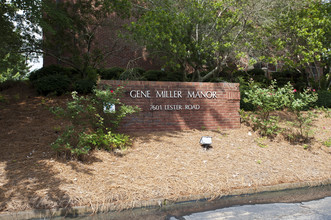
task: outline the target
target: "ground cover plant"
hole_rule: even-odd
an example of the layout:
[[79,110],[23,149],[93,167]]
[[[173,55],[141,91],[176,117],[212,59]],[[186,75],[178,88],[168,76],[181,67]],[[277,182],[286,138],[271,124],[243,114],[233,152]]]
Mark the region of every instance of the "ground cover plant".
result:
[[119,85],[116,89],[105,88],[104,90],[95,89],[93,95],[79,96],[76,91],[72,92],[72,100],[68,101],[65,108],[59,107],[51,108],[51,111],[59,117],[64,118],[70,121],[70,125],[65,130],[51,145],[54,150],[60,153],[64,153],[68,157],[73,157],[81,159],[90,152],[95,149],[105,149],[109,151],[119,148],[122,149],[130,145],[130,140],[129,136],[115,132],[121,120],[125,117],[138,111],[139,109],[134,106],[129,106],[122,103],[119,98],[122,93],[123,87]]

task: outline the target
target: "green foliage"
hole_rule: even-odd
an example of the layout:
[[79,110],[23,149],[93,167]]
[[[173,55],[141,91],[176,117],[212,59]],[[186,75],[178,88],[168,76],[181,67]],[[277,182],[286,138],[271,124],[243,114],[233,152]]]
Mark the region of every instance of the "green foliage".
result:
[[239,77],[238,79],[240,84],[240,88],[239,86],[240,92],[240,97],[241,95],[240,104],[240,109],[247,111],[251,111],[255,110],[255,106],[252,103],[243,101],[247,99],[247,97],[246,93],[250,90],[250,86],[249,82],[246,81],[243,77]]
[[143,75],[144,78],[148,81],[165,81],[163,80],[167,78],[167,72],[160,70],[148,70],[150,71],[146,71]]
[[142,77],[145,71],[144,69],[138,68],[131,68],[133,69],[128,69],[123,72],[119,77],[119,80],[140,80]]
[[323,145],[325,145],[327,147],[331,147],[331,137],[329,138],[325,141],[324,140]]
[[267,88],[263,88],[261,87],[253,81],[252,80],[249,84],[249,90],[245,92],[245,93],[247,97],[243,101],[247,103],[251,103],[257,110],[262,119],[264,120],[269,118],[270,112],[282,109],[289,101],[287,97],[287,93],[293,93],[292,86],[288,83],[286,87],[281,88],[277,88],[276,83],[276,81],[272,81],[270,86]]
[[183,73],[179,72],[175,72],[169,71],[171,72],[167,72],[167,75],[165,79],[163,80],[166,81],[179,82],[183,81]]
[[141,79],[143,80],[152,81],[173,81],[171,82],[183,81],[183,73],[179,72],[166,71],[162,70],[147,70],[143,75]]
[[53,94],[57,95],[61,95],[65,93],[66,92],[70,91],[70,87],[71,83],[70,79],[65,75],[61,75],[58,74],[54,75],[50,75],[42,77],[35,81],[34,84],[38,93],[44,95]]
[[27,72],[26,60],[32,58],[40,45],[40,40],[37,39],[33,33],[40,33],[41,31],[38,27],[38,22],[41,17],[39,7],[42,1],[31,1],[13,0],[9,1],[5,0],[0,0],[0,24],[1,28],[0,43],[0,72],[1,74],[7,71],[7,69],[12,69],[14,76],[17,72],[24,76]]
[[41,68],[30,73],[29,77],[29,81],[34,82],[43,77],[53,75],[64,75],[62,76],[67,77],[71,76],[71,72],[70,69],[67,68],[59,65],[50,65]]
[[96,82],[92,80],[86,79],[79,79],[81,80],[77,80],[74,84],[74,90],[76,91],[80,94],[88,94],[92,92],[96,85]]
[[331,91],[321,90],[319,91],[318,92],[318,99],[316,103],[316,105],[320,107],[331,108]]
[[111,80],[115,80],[119,78],[121,74],[125,71],[123,68],[117,67],[113,67],[111,68],[100,70],[100,73],[101,79]]
[[[331,6],[330,2],[326,2],[311,0],[304,0],[302,1],[295,1],[286,3],[280,2],[279,5],[284,4],[284,6],[273,9],[272,13],[270,13],[272,21],[265,28],[269,33],[264,33],[269,37],[264,37],[269,43],[264,42],[264,45],[269,44],[272,49],[268,51],[270,58],[272,53],[274,56],[274,61],[281,61],[286,65],[295,68],[302,69],[306,66],[315,63],[322,62],[330,56],[330,35],[331,31],[330,6]],[[291,8],[290,6],[286,4],[291,4]]]
[[[98,149],[105,149],[110,151],[119,148],[124,148],[130,144],[130,138],[126,135],[114,133],[115,129],[119,126],[121,120],[128,115],[135,113],[139,110],[138,107],[128,106],[120,102],[119,98],[123,92],[123,87],[119,86],[116,89],[94,90],[94,94],[89,96],[78,96],[77,92],[72,92],[72,100],[68,102],[66,108],[52,108],[51,111],[60,117],[69,120],[71,124],[58,138],[52,145],[53,149],[68,156],[82,159],[82,156],[88,154],[91,150]],[[116,106],[116,111],[105,111],[104,107],[110,103]]]
[[310,79],[310,83],[312,87],[313,88],[317,90],[331,91],[329,89],[329,88],[331,85],[331,74],[327,74],[322,76],[317,80],[316,80],[313,78]]
[[326,108],[323,106],[319,107],[317,107],[317,111],[318,110],[322,111],[325,115],[326,118],[331,118],[331,108]]
[[81,73],[74,69],[65,67],[58,65],[51,65],[49,66],[43,67],[30,73],[29,79],[40,94],[46,95],[50,93],[54,93],[60,95],[73,89],[80,93],[85,94],[91,93],[96,84],[97,79],[98,75],[96,69],[90,67],[86,69],[85,73],[85,77]]
[[[249,84],[249,89],[245,93],[246,96],[243,101],[252,104],[256,110],[254,112],[250,117],[254,130],[258,130],[262,136],[274,137],[282,131],[279,125],[279,118],[275,116],[271,116],[271,113],[277,110],[289,109],[290,111],[294,112],[296,119],[293,123],[293,127],[298,128],[299,136],[307,140],[313,116],[312,112],[305,115],[302,111],[307,109],[312,106],[317,99],[317,93],[308,89],[301,93],[297,92],[289,82],[283,88],[277,88],[275,79],[268,88],[262,88],[252,80]],[[247,116],[245,116],[245,117],[247,121]]]
[[[302,75],[302,74],[295,70],[289,69],[286,70],[278,72],[273,72],[272,74],[272,78],[277,80],[277,85],[278,87],[282,87],[286,85],[289,81],[290,82],[293,84],[294,84],[294,88],[302,92],[303,88],[307,87],[307,83],[304,79]],[[302,83],[303,85],[303,86],[301,85]]]
[[268,147],[268,146],[265,142],[266,138],[265,140],[265,137],[262,137],[258,138],[255,140],[257,144],[259,147],[264,148]]
[[253,125],[253,129],[255,130],[258,130],[261,136],[266,136],[272,138],[276,136],[283,131],[279,125],[279,117],[273,116],[269,116],[269,117],[265,119],[260,117],[260,115],[251,115],[250,121],[251,120]]
[[[217,1],[209,0],[205,1],[191,0],[160,0],[154,1],[146,0],[144,6],[149,10],[140,10],[137,22],[132,22],[129,29],[132,33],[132,37],[139,43],[146,46],[148,51],[151,56],[161,57],[165,61],[165,65],[176,71],[193,70],[193,75],[192,80],[197,81],[204,81],[218,73],[229,61],[230,52],[233,58],[235,52],[237,52],[236,48],[239,44],[239,39],[248,23],[243,18],[241,8],[245,4],[237,4],[237,1]],[[200,72],[208,71],[208,74],[201,76]]]
[[24,56],[21,54],[15,54],[7,53],[1,61],[1,55],[0,58],[0,83],[3,83],[7,81],[16,81],[24,79],[27,73],[28,69]]
[[313,130],[311,128],[313,120],[313,119],[317,117],[314,113],[310,111],[306,112],[297,111],[295,112],[296,116],[296,120],[292,122],[288,122],[288,123],[291,127],[291,129],[288,129],[287,134],[285,134],[290,141],[293,142],[305,142],[309,141],[310,136],[313,134]]

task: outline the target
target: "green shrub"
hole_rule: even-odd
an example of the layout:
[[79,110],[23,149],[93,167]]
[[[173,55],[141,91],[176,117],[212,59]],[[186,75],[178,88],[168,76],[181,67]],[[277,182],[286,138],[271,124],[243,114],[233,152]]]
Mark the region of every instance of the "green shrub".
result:
[[318,90],[318,99],[316,103],[317,106],[320,107],[331,108],[331,91],[324,90],[320,90],[319,92]]
[[251,111],[255,110],[255,106],[252,103],[243,101],[247,99],[246,91],[247,93],[250,89],[249,83],[243,77],[239,76],[237,80],[239,81],[240,85],[239,90],[240,88],[240,97],[241,95],[240,102],[240,109],[246,111]]
[[148,70],[150,71],[146,71],[143,75],[144,78],[149,81],[164,81],[160,79],[166,79],[167,77],[167,73],[165,71],[159,70]]
[[[58,116],[69,120],[71,124],[58,138],[51,146],[56,151],[61,154],[65,154],[66,156],[80,159],[94,149],[100,149],[113,150],[117,148],[124,148],[130,144],[130,138],[126,135],[115,133],[115,129],[123,118],[138,111],[138,107],[128,106],[120,102],[119,98],[123,92],[123,87],[119,86],[115,89],[95,90],[93,95],[85,96],[78,96],[77,92],[72,92],[72,100],[68,102],[66,108],[57,107],[50,110]],[[116,108],[116,111],[105,111],[105,107],[109,104],[113,104]]]
[[254,69],[247,71],[248,74],[253,77],[256,76],[265,76],[265,74],[264,70],[260,69],[261,68],[257,68],[255,69]]
[[111,68],[100,70],[100,75],[101,79],[110,80],[117,80],[120,76],[125,70],[123,68],[117,67],[113,67]]
[[62,66],[56,65],[51,65],[49,66],[43,67],[30,73],[29,78],[30,81],[33,82],[43,77],[51,75],[64,75],[68,77],[71,75],[71,70],[68,68]]
[[295,113],[297,119],[292,123],[293,127],[297,129],[298,137],[300,137],[307,141],[313,116],[311,113],[303,114],[302,111],[307,109],[312,106],[317,99],[317,93],[308,89],[300,93],[288,82],[283,88],[277,88],[275,79],[268,88],[263,88],[252,81],[248,84],[249,88],[245,92],[246,96],[243,101],[247,103],[251,103],[255,108],[254,112],[251,116],[250,120],[252,123],[254,129],[259,131],[259,133],[263,136],[275,137],[281,130],[278,124],[279,118],[269,115],[276,110],[281,110],[286,108]]
[[78,92],[80,94],[87,94],[91,93],[96,85],[96,82],[88,79],[79,79],[81,80],[77,80],[74,84],[74,90]]
[[70,91],[71,82],[69,78],[65,75],[61,75],[55,74],[57,75],[51,75],[45,76],[40,78],[34,82],[34,86],[35,86],[38,93],[43,95],[47,95],[51,93],[58,95],[64,94],[65,92]]
[[183,73],[179,72],[167,72],[167,76],[165,80],[163,81],[169,81],[178,82],[182,82],[183,80]]
[[119,80],[140,80],[142,78],[145,71],[146,70],[144,70],[140,68],[131,68],[133,69],[128,69],[123,72],[119,77]]

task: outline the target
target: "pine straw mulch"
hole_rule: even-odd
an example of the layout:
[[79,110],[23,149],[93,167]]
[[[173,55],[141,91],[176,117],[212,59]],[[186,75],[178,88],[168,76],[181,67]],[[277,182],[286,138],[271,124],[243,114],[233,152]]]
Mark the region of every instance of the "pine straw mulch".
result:
[[[215,197],[229,194],[233,189],[249,188],[294,182],[324,180],[331,178],[331,149],[321,143],[331,137],[331,119],[320,113],[314,123],[315,137],[309,144],[310,150],[305,150],[301,144],[291,144],[281,138],[271,141],[266,139],[262,139],[248,127],[244,125],[239,129],[222,131],[202,131],[196,130],[169,132],[135,133],[133,147],[123,152],[110,153],[103,151],[95,151],[85,162],[73,161],[66,161],[56,156],[49,146],[56,138],[64,125],[48,111],[47,107],[63,100],[67,97],[53,98],[38,97],[28,86],[21,85],[17,87],[0,92],[5,99],[0,102],[0,212],[17,211],[31,209],[66,207],[85,205],[95,207],[102,204],[111,204],[119,209],[134,207],[137,201],[147,201],[153,199],[162,199],[172,200],[193,195],[214,195]],[[202,135],[207,135],[213,138],[212,148],[205,150],[198,144]],[[262,141],[264,147],[258,146]]]

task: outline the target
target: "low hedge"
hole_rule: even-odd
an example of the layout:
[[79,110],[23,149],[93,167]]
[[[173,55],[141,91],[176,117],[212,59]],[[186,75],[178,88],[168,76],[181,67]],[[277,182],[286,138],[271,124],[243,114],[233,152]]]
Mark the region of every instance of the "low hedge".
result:
[[61,95],[68,91],[70,91],[71,81],[68,76],[57,74],[55,75],[48,75],[40,78],[34,82],[34,84],[38,93],[44,95],[53,94],[57,95]]
[[316,104],[318,107],[322,107],[331,108],[331,91],[324,90],[320,90],[319,92],[318,90],[318,99],[316,103]]
[[43,77],[51,75],[63,75],[68,77],[73,74],[71,74],[71,69],[62,66],[56,65],[49,65],[51,66],[46,66],[32,72],[30,74],[28,78],[32,83],[37,80]]
[[120,67],[113,67],[111,68],[105,69],[101,69],[99,74],[100,74],[101,79],[110,80],[115,80],[119,79],[120,75],[125,71],[125,69]]

